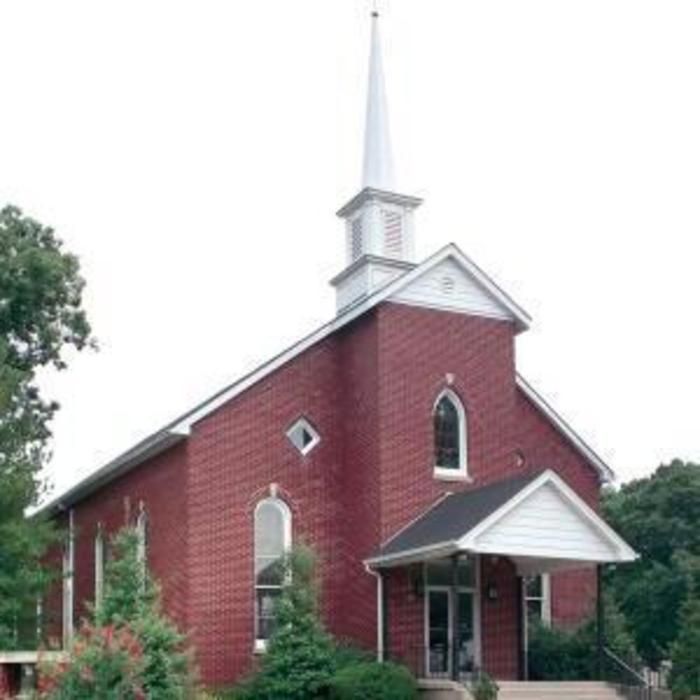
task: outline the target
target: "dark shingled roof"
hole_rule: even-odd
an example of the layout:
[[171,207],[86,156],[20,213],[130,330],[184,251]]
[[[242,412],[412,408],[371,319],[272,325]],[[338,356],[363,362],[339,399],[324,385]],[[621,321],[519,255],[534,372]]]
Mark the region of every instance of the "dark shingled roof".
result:
[[481,488],[450,494],[435,505],[385,544],[373,558],[380,558],[434,545],[456,541],[509,501],[530,483],[540,476],[542,472],[536,472],[487,485]]

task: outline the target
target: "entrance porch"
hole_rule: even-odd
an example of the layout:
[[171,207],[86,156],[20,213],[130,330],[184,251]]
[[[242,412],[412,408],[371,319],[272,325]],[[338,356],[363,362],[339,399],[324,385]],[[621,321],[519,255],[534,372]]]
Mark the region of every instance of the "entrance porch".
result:
[[448,495],[388,542],[366,563],[378,575],[378,649],[380,658],[402,660],[421,678],[466,681],[482,670],[498,680],[524,679],[527,674],[527,622],[525,587],[529,576],[566,572],[575,585],[567,587],[568,604],[586,611],[596,609],[597,572],[603,564],[635,560],[635,552],[551,470],[494,484],[479,489]]

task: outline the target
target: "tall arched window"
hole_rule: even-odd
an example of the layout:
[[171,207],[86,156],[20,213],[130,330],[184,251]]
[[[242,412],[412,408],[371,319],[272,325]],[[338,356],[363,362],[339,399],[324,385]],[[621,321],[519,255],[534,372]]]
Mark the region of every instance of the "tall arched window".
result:
[[256,649],[264,649],[273,629],[274,623],[274,605],[281,594],[284,581],[284,557],[291,547],[291,513],[287,505],[278,498],[267,498],[258,504],[255,511],[255,629]]
[[442,478],[465,478],[467,474],[467,435],[466,414],[463,406],[458,396],[450,390],[445,390],[439,396],[434,406],[433,417],[434,441],[434,467],[435,475]]
[[147,579],[148,539],[148,516],[142,505],[136,523],[136,531],[138,539],[137,544],[137,558],[140,566],[141,584],[145,591]]

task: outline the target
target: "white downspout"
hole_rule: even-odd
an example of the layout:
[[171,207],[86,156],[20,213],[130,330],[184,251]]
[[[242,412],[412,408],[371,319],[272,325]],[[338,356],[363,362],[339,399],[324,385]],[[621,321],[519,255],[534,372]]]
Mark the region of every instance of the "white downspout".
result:
[[384,581],[381,573],[373,569],[367,564],[364,565],[367,572],[375,577],[377,581],[377,661],[381,663],[385,660],[384,637]]

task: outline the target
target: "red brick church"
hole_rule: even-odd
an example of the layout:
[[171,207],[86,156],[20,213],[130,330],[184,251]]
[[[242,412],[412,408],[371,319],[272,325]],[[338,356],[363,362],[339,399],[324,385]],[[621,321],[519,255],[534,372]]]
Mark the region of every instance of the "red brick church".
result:
[[272,564],[297,542],[310,544],[319,556],[321,605],[325,625],[334,635],[375,651],[380,658],[404,659],[422,677],[466,676],[479,666],[502,680],[524,675],[528,616],[539,616],[546,624],[576,624],[594,611],[597,566],[630,560],[636,555],[597,515],[600,486],[613,478],[612,471],[516,370],[515,339],[531,324],[528,314],[453,243],[420,262],[413,260],[414,213],[422,201],[395,190],[376,14],[373,21],[362,190],[337,212],[345,227],[345,267],[331,282],[337,292],[337,313],[330,321],[107,464],[45,507],[67,527],[60,620],[66,645],[89,602],[101,596],[106,539],[128,520],[140,527],[143,555],[162,586],[166,610],[191,637],[204,682],[215,686],[236,682],[266,648],[282,583]]

